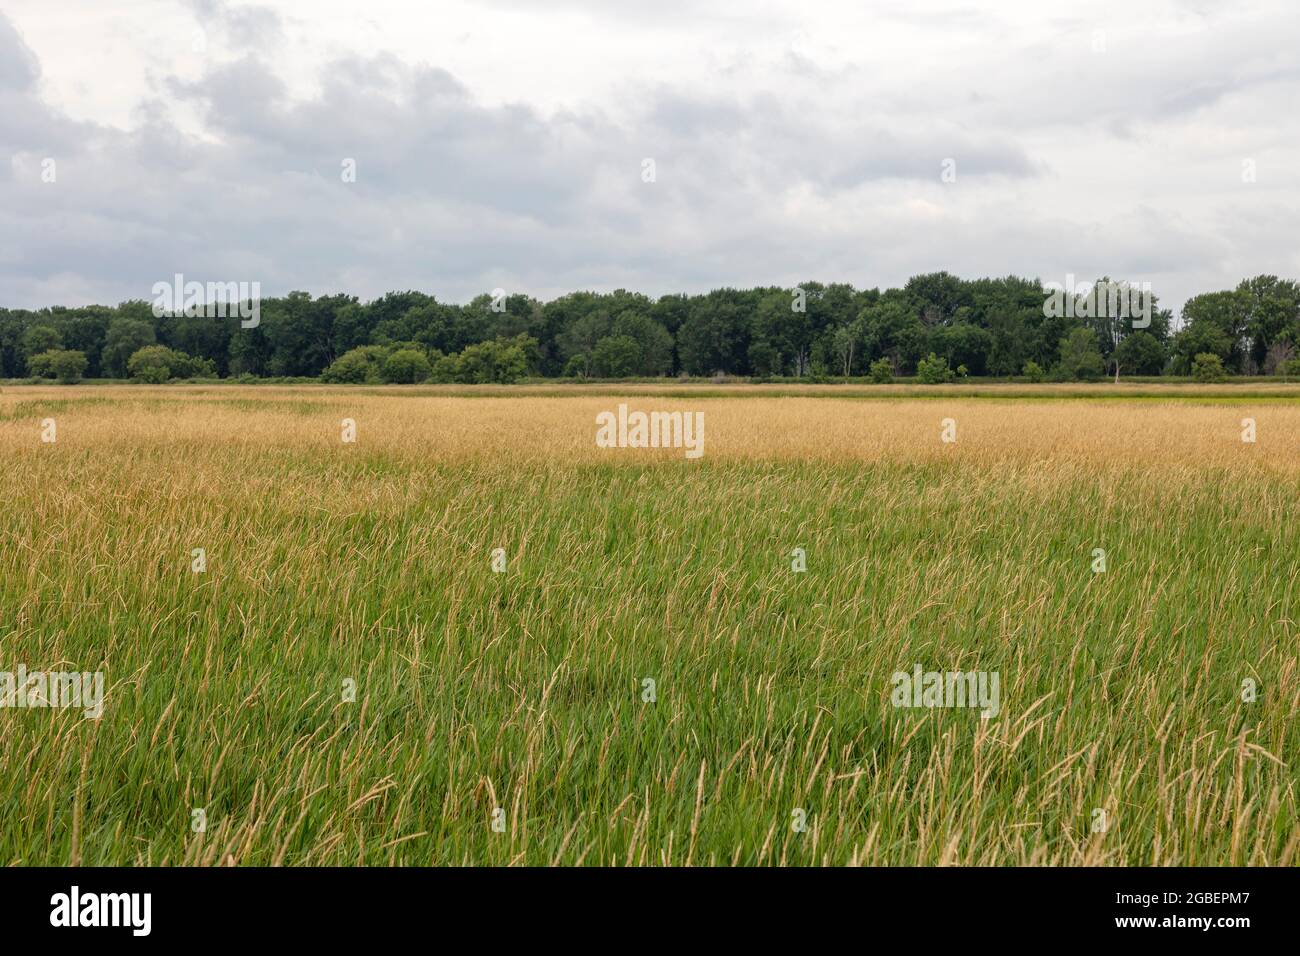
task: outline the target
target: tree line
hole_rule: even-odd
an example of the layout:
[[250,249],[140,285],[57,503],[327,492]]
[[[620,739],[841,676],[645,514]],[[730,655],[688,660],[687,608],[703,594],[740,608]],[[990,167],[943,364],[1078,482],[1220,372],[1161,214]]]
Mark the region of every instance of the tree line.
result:
[[1135,328],[1132,319],[1044,308],[1049,292],[1039,280],[1014,277],[966,280],[940,271],[913,277],[902,288],[860,289],[841,283],[710,291],[653,298],[632,291],[574,292],[545,302],[520,294],[478,296],[467,304],[446,303],[419,291],[391,292],[368,303],[344,294],[314,298],[303,291],[261,300],[257,327],[243,328],[239,319],[157,311],[144,299],[108,306],[0,309],[0,377],[78,380],[83,377],[133,380],[306,378],[337,382],[508,382],[530,377],[609,378],[720,375],[817,380],[864,376],[880,381],[903,375],[930,382],[982,376],[1072,380],[1128,375],[1300,374],[1300,283],[1270,275],[1243,280],[1235,289],[1199,294],[1185,303],[1178,321],[1152,297],[1146,327]]

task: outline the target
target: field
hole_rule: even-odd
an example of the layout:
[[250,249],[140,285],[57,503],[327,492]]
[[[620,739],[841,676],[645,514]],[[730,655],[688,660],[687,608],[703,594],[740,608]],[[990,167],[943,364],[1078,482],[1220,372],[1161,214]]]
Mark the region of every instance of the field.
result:
[[[823,389],[667,386],[607,388],[7,387],[1,392],[0,669],[103,671],[103,715],[56,708],[0,708],[0,862],[7,864],[613,864],[1077,864],[1296,865],[1300,844],[1296,767],[1300,757],[1300,390],[1167,388]],[[704,456],[689,461],[679,449],[596,448],[596,415],[618,406],[704,412]],[[892,675],[916,669],[998,674],[999,713],[986,719],[973,707],[895,707]],[[1242,441],[1243,418],[1255,419],[1257,441]],[[343,442],[343,419],[355,421],[356,442]]]

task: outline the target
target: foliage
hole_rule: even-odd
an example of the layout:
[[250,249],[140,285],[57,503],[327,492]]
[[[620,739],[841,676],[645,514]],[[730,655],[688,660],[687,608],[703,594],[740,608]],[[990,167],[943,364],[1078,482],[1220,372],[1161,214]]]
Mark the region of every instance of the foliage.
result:
[[1147,331],[1137,331],[1123,338],[1112,354],[1112,363],[1130,374],[1143,375],[1160,375],[1166,362],[1166,352],[1158,340]]
[[216,373],[214,363],[207,359],[193,357],[162,345],[152,345],[140,349],[131,355],[127,363],[128,374],[133,380],[158,385],[173,379],[183,379],[201,377],[214,377]]
[[55,378],[62,384],[74,384],[81,381],[89,362],[83,352],[74,350],[50,349],[31,357],[28,363],[31,374],[36,377]]
[[374,384],[381,381],[380,368],[389,350],[381,346],[358,346],[347,351],[332,362],[322,373],[320,377],[323,382],[335,384]]
[[1058,369],[1059,377],[1068,380],[1097,380],[1104,374],[1104,363],[1098,346],[1096,333],[1090,328],[1079,327],[1072,330],[1061,342],[1059,351],[1060,359]]
[[393,351],[384,359],[380,373],[382,379],[385,383],[398,384],[410,384],[422,382],[429,378],[432,368],[430,361],[422,350],[414,348],[402,348]]
[[1202,353],[1195,356],[1193,363],[1193,376],[1197,381],[1209,383],[1220,382],[1226,379],[1226,374],[1221,357],[1211,353]]
[[932,351],[927,358],[923,359],[918,363],[916,378],[921,384],[938,384],[953,381],[954,373],[949,367],[947,359],[938,357]]
[[[221,377],[306,378],[357,384],[383,380],[383,362],[395,350],[422,352],[436,381],[511,381],[521,377],[649,377],[672,376],[789,377],[809,381],[861,375],[884,358],[896,375],[913,375],[931,354],[974,377],[1019,375],[1031,362],[1062,379],[1096,379],[1108,369],[1130,374],[1189,374],[1196,354],[1218,354],[1227,373],[1275,373],[1300,340],[1300,284],[1268,275],[1243,280],[1236,288],[1195,295],[1183,305],[1180,324],[1152,295],[1148,327],[1135,327],[1132,317],[1057,314],[1047,307],[1047,291],[1038,280],[1017,277],[962,279],[944,271],[911,277],[901,288],[859,289],[847,284],[806,281],[792,287],[722,288],[696,295],[672,294],[655,299],[632,291],[575,292],[544,302],[518,294],[496,299],[483,294],[464,304],[444,302],[420,291],[393,291],[367,303],[345,294],[314,297],[302,291],[261,300],[259,326],[243,329],[239,319],[154,313],[149,302],[28,310],[0,308],[0,377],[22,377],[31,357],[53,349],[82,351],[90,378],[126,376],[131,355],[153,344],[208,361]],[[530,341],[519,373],[517,355],[500,354],[522,336]],[[1086,344],[1079,331],[1094,333]]]

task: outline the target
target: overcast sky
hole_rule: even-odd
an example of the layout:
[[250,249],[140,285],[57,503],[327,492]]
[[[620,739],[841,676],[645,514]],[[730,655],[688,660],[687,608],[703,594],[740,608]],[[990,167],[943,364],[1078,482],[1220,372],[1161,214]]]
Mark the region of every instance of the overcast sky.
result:
[[[1103,275],[1151,283],[1166,306],[1262,272],[1300,278],[1300,12],[1294,0],[883,2],[620,0],[282,0],[272,3],[195,0],[0,0],[0,306],[33,307],[152,298],[151,285],[178,272],[195,281],[261,281],[263,294],[352,292],[366,298],[413,287],[456,302],[497,287],[547,298],[573,289],[636,289],[650,294],[817,280],[886,287],[939,268],[967,277],[1016,274],[1060,282]],[[355,160],[356,182],[343,181],[344,161]],[[644,182],[645,159],[654,159],[654,182]]]

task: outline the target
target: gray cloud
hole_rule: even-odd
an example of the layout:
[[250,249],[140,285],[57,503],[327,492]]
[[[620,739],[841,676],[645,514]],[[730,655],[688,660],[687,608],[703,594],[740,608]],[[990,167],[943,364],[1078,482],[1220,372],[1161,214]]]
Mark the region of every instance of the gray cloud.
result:
[[[274,69],[286,28],[280,17],[260,8],[193,0],[189,7],[228,53],[190,75],[161,75],[154,96],[139,103],[132,129],[76,121],[45,102],[37,59],[9,20],[0,14],[0,189],[0,306],[38,306],[147,297],[153,283],[181,271],[192,278],[261,281],[265,293],[349,291],[368,297],[410,286],[459,300],[496,286],[546,296],[576,288],[636,288],[652,293],[821,278],[869,286],[900,283],[913,273],[946,268],[966,275],[1019,273],[1051,279],[1104,273],[1153,282],[1167,304],[1259,271],[1298,272],[1283,209],[1295,210],[1297,122],[1276,109],[1297,78],[1273,53],[1288,42],[1285,29],[1259,43],[1259,61],[1204,62],[1208,37],[1099,61],[1085,45],[1088,20],[1059,24],[1075,48],[1020,39],[1001,51],[973,44],[918,83],[858,62],[787,50],[768,62],[747,58],[719,65],[708,87],[685,82],[625,83],[616,96],[547,109],[526,101],[488,101],[447,69],[386,54],[339,53],[319,62],[317,86],[304,94]],[[884,13],[960,41],[964,30],[989,36],[1012,28],[962,9],[911,12],[901,4]],[[1217,40],[1239,57],[1261,26],[1233,22]],[[644,16],[641,5],[612,10],[574,1],[564,6],[603,19]],[[1262,178],[1252,191],[1239,180],[1241,157],[1257,156]],[[41,159],[58,160],[58,183],[40,182]],[[956,160],[957,183],[940,182],[941,162]],[[356,160],[357,183],[339,177],[344,159]],[[645,158],[656,161],[657,182],[641,181]],[[178,108],[196,116],[197,130],[177,121]],[[1124,34],[1114,35],[1110,52],[1126,52]]]

